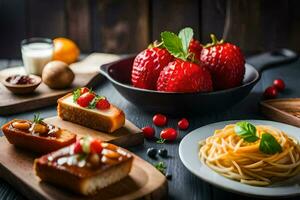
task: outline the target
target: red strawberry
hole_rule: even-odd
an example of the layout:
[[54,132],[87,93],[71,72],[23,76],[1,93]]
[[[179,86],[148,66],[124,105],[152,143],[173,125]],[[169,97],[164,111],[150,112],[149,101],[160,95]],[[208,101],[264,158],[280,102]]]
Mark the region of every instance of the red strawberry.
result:
[[210,74],[205,68],[194,63],[177,59],[174,61],[169,63],[169,65],[164,68],[161,72],[157,82],[157,90],[161,91],[174,92],[200,92],[212,91],[212,82]]
[[110,105],[109,101],[105,98],[103,99],[101,99],[97,102],[96,107],[97,109],[101,110],[105,110],[109,108],[110,108],[111,105]]
[[213,79],[214,89],[225,89],[229,88],[236,87],[242,84],[243,79],[245,71],[245,60],[243,55],[240,49],[236,46],[232,44],[228,43],[224,43],[223,40],[218,41],[214,35],[211,35],[212,43],[203,48],[201,53],[200,62],[202,66],[207,67],[210,71]]
[[200,61],[200,58],[201,52],[203,48],[203,47],[199,41],[194,39],[192,39],[189,44],[189,51],[190,53],[194,53],[194,58],[198,60],[196,61]]
[[93,93],[87,92],[83,94],[77,99],[77,104],[81,106],[82,107],[88,107],[89,103],[95,98],[95,94]]
[[166,49],[162,49],[157,47],[152,47],[154,48],[149,48],[143,51],[137,55],[134,61],[132,71],[131,79],[133,86],[140,88],[149,89],[155,89],[156,87],[156,82],[159,75],[162,69],[172,60],[172,56],[171,55]]

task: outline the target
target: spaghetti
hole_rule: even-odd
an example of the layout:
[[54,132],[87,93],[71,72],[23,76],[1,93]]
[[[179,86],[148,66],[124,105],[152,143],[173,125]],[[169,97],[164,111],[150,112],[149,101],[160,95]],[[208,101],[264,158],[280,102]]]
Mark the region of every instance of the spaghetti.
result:
[[269,185],[273,182],[291,177],[297,174],[300,170],[300,147],[297,141],[289,137],[282,131],[276,128],[270,126],[260,125],[256,126],[256,135],[260,138],[262,134],[266,132],[272,135],[278,142],[282,148],[282,151],[271,155],[261,152],[259,148],[261,138],[254,142],[247,142],[235,133],[235,124],[230,124],[220,130],[216,130],[213,136],[207,138],[206,140],[200,141],[199,157],[202,162],[215,171],[226,177],[239,181],[246,184],[258,186],[264,186]]

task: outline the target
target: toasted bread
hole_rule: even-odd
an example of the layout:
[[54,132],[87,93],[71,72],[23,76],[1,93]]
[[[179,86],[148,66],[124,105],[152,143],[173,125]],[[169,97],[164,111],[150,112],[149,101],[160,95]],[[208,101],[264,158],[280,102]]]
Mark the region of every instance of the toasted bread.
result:
[[[51,135],[41,135],[33,132],[29,130],[25,130],[19,129],[12,125],[16,122],[24,122],[28,123],[32,125],[34,123],[28,120],[22,120],[16,119],[7,123],[2,126],[2,131],[10,143],[18,147],[21,147],[28,150],[39,153],[48,153],[59,149],[68,146],[76,141],[76,135],[66,130],[60,129],[56,127],[57,131]],[[52,124],[51,127],[55,127]]]
[[85,195],[89,195],[94,194],[101,189],[110,185],[122,179],[128,175],[131,169],[133,160],[133,156],[114,145],[110,144],[109,145],[115,147],[113,151],[118,153],[122,152],[122,157],[117,159],[111,164],[103,163],[102,158],[100,164],[95,167],[87,166],[87,164],[84,166],[77,166],[80,164],[76,163],[69,164],[66,160],[65,164],[58,159],[65,159],[67,160],[71,158],[70,152],[72,152],[72,148],[74,148],[74,144],[70,146],[44,156],[34,161],[34,169],[38,177],[42,180],[53,184],[70,190],[76,193],[79,193]]

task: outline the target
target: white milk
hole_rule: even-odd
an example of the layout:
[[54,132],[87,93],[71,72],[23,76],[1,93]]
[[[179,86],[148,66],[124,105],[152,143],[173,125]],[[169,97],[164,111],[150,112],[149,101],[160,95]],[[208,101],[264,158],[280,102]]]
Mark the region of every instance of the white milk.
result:
[[36,43],[24,44],[22,47],[22,57],[24,65],[25,70],[28,74],[32,74],[41,75],[44,67],[48,62],[52,60],[53,54],[53,47],[51,44],[45,43],[39,42],[41,43]]

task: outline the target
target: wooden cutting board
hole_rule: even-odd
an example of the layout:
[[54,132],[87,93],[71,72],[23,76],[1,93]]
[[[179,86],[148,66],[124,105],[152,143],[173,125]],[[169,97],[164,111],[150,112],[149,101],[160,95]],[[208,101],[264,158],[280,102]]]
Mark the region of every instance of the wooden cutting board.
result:
[[260,103],[261,107],[261,112],[267,117],[273,120],[293,125],[299,127],[300,127],[300,98],[285,98],[281,99],[275,99],[263,101]]
[[45,122],[59,127],[63,129],[69,130],[71,132],[75,133],[79,138],[88,135],[99,138],[103,141],[112,143],[122,147],[126,147],[138,145],[143,143],[144,139],[142,132],[142,130],[137,127],[131,122],[127,120],[126,119],[125,125],[121,128],[109,134],[91,129],[71,122],[65,121],[56,116],[56,117],[47,118],[43,120]]
[[0,137],[0,176],[8,182],[25,196],[29,199],[42,200],[77,200],[81,199],[88,200],[108,200],[106,199],[115,200],[146,199],[151,200],[167,199],[168,184],[165,177],[156,169],[150,164],[135,155],[134,156],[133,166],[129,176],[119,182],[101,190],[97,195],[86,197],[72,193],[44,182],[40,182],[38,178],[35,175],[33,169],[33,161],[37,156],[21,149],[16,148],[12,145],[8,143],[5,137]]
[[[70,65],[70,67],[75,74],[75,78],[71,87],[67,89],[61,90],[57,90],[51,89],[46,85],[42,83],[40,85],[35,91],[34,93],[26,95],[16,95],[12,93],[8,90],[0,83],[0,115],[14,114],[47,106],[51,105],[56,104],[57,99],[63,96],[75,88],[86,86],[89,87],[94,87],[102,81],[102,77],[99,73],[99,67],[104,64],[115,61],[120,58],[120,56],[109,54],[97,53],[93,53],[81,61]],[[8,68],[0,71],[0,81],[4,79],[10,75],[17,74],[26,74],[24,69],[21,65],[20,67]]]

